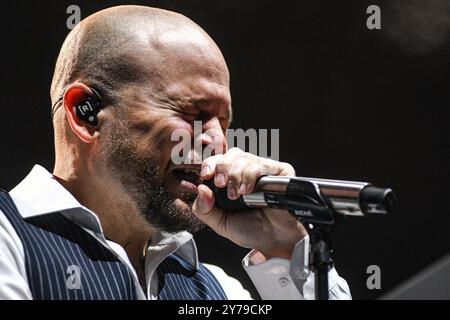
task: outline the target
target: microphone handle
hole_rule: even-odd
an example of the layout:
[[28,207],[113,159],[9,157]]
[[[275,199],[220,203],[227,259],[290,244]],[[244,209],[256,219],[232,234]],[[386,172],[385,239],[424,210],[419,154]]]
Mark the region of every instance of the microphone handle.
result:
[[232,200],[228,198],[227,192],[227,188],[219,188],[214,185],[214,178],[203,182],[206,185],[213,191],[215,199],[215,206],[223,210],[232,211],[238,211],[251,209],[251,207],[246,204],[242,196],[236,200]]

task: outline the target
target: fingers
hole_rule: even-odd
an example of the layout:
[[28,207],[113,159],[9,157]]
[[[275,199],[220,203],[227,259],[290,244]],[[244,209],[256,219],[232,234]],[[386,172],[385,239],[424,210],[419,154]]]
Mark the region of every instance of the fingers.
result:
[[[238,199],[242,193],[240,193],[241,189],[241,185],[243,173],[249,164],[245,161],[234,161],[228,169],[228,174],[224,175],[228,178],[227,193],[229,199],[234,200]],[[221,171],[225,168],[220,168]]]
[[221,188],[227,187],[228,197],[233,200],[238,199],[241,194],[240,192],[242,176],[247,166],[253,162],[257,161],[258,158],[250,154],[244,152],[237,148],[232,148],[224,155],[219,155],[208,158],[202,163],[202,174],[201,172],[202,179],[207,180],[214,177],[214,183],[216,187]]
[[209,180],[214,177],[214,182],[216,187],[223,188],[227,186],[229,174],[228,173],[229,169],[233,163],[239,158],[246,154],[238,148],[232,148],[225,154],[212,156],[204,160],[202,164],[201,173],[201,178],[204,180]]
[[251,164],[245,168],[242,175],[242,179],[241,184],[239,188],[239,194],[244,195],[252,192],[255,187],[256,182],[257,178],[258,178],[263,175],[261,166],[260,166],[256,164]]
[[201,178],[204,180],[209,180],[214,176],[216,164],[223,155],[217,155],[209,157],[203,161],[201,171]]
[[212,156],[204,160],[202,164],[201,174],[202,180],[209,180],[214,178],[214,183],[216,187],[221,188],[227,187],[227,192],[229,199],[233,200],[237,199],[242,195],[248,194],[254,190],[258,178],[265,175],[295,176],[295,169],[289,164],[256,156],[252,154],[244,152],[237,148],[232,148],[225,154]]
[[[207,225],[218,234],[245,248],[253,248],[258,250],[267,257],[279,257],[290,259],[295,244],[305,236],[306,232],[302,225],[287,212],[273,209],[258,209],[246,211],[244,215],[234,211],[226,212],[215,206],[214,193],[205,185],[201,184],[197,187],[198,195],[191,208],[197,218]],[[295,176],[295,170],[288,164],[256,156],[239,150],[231,150],[223,155],[218,155],[207,158],[203,163],[201,177],[205,180],[214,178],[214,184],[221,188],[227,186],[228,197],[233,200],[244,194],[252,192],[259,177],[266,175],[274,175]]]
[[293,166],[288,163],[284,162],[279,162],[280,166],[280,170],[279,175],[284,176],[296,176],[296,172]]

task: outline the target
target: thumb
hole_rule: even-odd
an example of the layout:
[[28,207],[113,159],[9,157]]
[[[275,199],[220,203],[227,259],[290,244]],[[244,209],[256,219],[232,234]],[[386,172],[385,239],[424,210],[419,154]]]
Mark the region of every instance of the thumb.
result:
[[205,185],[201,184],[197,187],[198,192],[197,197],[193,204],[192,209],[194,213],[197,217],[201,219],[201,217],[208,214],[214,207],[214,196],[213,192]]
[[212,191],[205,185],[202,184],[198,186],[198,194],[196,199],[193,204],[192,209],[193,212],[196,216],[198,218],[216,232],[221,234],[221,230],[220,221],[222,221],[223,211],[214,206],[214,195]]

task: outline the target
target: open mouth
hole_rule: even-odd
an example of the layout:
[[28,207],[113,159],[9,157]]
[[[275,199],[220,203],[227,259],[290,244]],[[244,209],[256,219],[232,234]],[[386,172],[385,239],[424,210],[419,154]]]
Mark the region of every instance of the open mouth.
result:
[[179,198],[185,201],[195,199],[197,192],[197,186],[201,184],[202,180],[200,176],[201,165],[174,165],[169,169],[170,173],[167,178],[166,183],[167,187],[176,198]]
[[181,181],[186,181],[191,183],[197,186],[201,183],[200,174],[200,168],[196,168],[192,167],[183,168],[179,167],[181,168],[173,168],[172,171],[175,176]]

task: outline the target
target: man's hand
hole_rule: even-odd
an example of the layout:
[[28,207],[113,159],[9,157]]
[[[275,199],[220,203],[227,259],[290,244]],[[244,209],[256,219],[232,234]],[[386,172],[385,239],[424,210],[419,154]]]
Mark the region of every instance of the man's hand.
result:
[[[296,243],[305,237],[307,233],[301,223],[286,211],[275,209],[258,209],[239,212],[226,212],[214,206],[214,194],[206,185],[200,184],[198,188],[198,196],[193,205],[193,211],[196,216],[220,235],[243,247],[256,249],[268,259],[272,257],[290,258]],[[295,169],[289,164],[280,162],[256,156],[233,147],[223,155],[216,155],[203,160],[201,175],[203,180],[208,180],[214,177],[214,182],[217,187],[222,188],[227,187],[228,197],[233,200],[237,199],[242,195],[252,192],[259,177],[266,175],[295,176]]]

